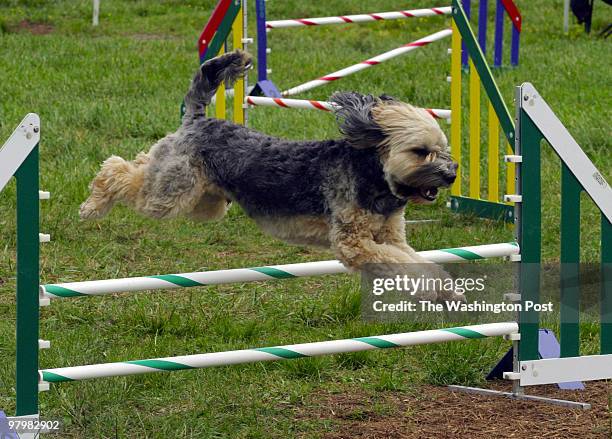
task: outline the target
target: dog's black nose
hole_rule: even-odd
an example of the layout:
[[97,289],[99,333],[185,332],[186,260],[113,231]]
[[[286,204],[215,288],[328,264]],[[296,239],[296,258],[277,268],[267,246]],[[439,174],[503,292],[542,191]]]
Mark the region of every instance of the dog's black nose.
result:
[[458,163],[452,162],[449,166],[448,170],[445,174],[445,180],[450,184],[452,184],[455,180],[457,176]]

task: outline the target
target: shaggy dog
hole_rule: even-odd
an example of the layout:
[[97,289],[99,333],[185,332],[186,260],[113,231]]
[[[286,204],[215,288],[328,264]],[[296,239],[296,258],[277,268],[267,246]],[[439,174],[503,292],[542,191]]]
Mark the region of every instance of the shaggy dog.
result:
[[440,187],[448,187],[456,178],[457,165],[448,152],[446,137],[434,119],[427,112],[386,96],[376,97],[354,93],[335,93],[330,100],[339,106],[335,111],[343,138],[319,141],[291,141],[272,137],[228,121],[205,117],[205,111],[219,85],[240,78],[251,65],[251,56],[238,50],[207,61],[198,70],[185,97],[185,114],[178,130],[157,142],[148,153],[139,153],[132,162],[113,155],[107,159],[90,185],[91,195],[80,207],[80,216],[84,219],[102,218],[116,202],[122,203],[151,218],[171,218],[183,214],[198,220],[217,220],[223,217],[233,200],[265,231],[287,242],[330,247],[344,266],[360,271],[368,263],[427,264],[428,275],[447,277],[443,270],[420,257],[406,242],[404,210],[409,201],[420,203],[434,201]]

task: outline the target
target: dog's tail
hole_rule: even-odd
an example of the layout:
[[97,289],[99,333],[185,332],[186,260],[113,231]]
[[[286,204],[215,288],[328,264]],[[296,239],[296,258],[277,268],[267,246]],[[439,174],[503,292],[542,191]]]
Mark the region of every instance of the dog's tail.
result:
[[245,70],[251,67],[252,63],[252,59],[249,54],[241,50],[236,50],[209,60],[202,64],[198,70],[184,99],[185,107],[185,113],[184,120],[188,120],[196,115],[204,113],[206,106],[209,105],[218,87],[224,82],[232,83],[244,74]]

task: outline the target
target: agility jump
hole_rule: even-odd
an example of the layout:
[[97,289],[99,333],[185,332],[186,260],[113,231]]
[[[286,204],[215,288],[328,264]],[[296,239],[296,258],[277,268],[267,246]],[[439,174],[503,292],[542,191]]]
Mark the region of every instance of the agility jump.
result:
[[[573,307],[561,307],[562,352],[577,354],[567,358],[538,360],[537,316],[531,315],[529,320],[519,319],[521,323],[507,322],[342,340],[143,360],[134,360],[115,363],[38,370],[38,348],[50,347],[48,341],[38,339],[38,307],[61,288],[78,293],[55,297],[91,295],[125,291],[156,288],[170,288],[227,282],[287,278],[311,274],[308,264],[263,267],[227,272],[231,276],[205,279],[186,275],[154,276],[143,279],[151,284],[138,284],[139,280],[116,280],[123,287],[119,290],[105,281],[42,286],[39,293],[38,276],[38,199],[48,199],[47,193],[39,191],[37,160],[40,125],[38,115],[28,115],[0,151],[0,160],[7,161],[12,157],[12,167],[3,167],[0,181],[5,185],[11,175],[17,175],[18,223],[17,396],[17,415],[38,414],[38,390],[48,389],[48,384],[100,377],[116,376],[285,359],[469,339],[504,335],[510,339],[520,355],[516,358],[513,371],[503,375],[515,383],[513,397],[530,399],[529,395],[523,395],[521,386],[580,380],[612,379],[612,220],[612,190],[530,83],[516,89],[520,136],[516,146],[515,162],[518,167],[519,180],[515,197],[520,197],[516,211],[516,232],[521,248],[512,243],[435,251],[423,255],[438,261],[469,260],[506,255],[520,265],[519,290],[521,304],[528,300],[537,302],[539,295],[539,271],[533,267],[540,262],[541,243],[538,237],[540,232],[540,139],[545,137],[564,163],[564,182],[561,214],[564,236],[572,236],[580,223],[570,219],[576,216],[575,194],[585,190],[602,212],[601,257],[603,278],[601,300],[600,355],[579,357],[579,326],[571,323],[570,316],[563,314]],[[346,271],[335,260],[313,270],[317,274],[332,274]],[[574,245],[562,245],[562,260],[578,260],[579,248]],[[98,285],[94,282],[101,282],[105,290],[78,291],[81,286]],[[574,403],[576,407],[587,408],[588,404]],[[550,400],[554,403],[572,404],[566,401]],[[219,272],[211,272],[210,276],[219,276]]]
[[[349,273],[348,269],[338,261],[319,261],[313,262],[215,271],[150,276],[45,285],[41,285],[41,298],[61,298],[153,290],[161,290],[224,284],[287,279],[302,277]],[[450,263],[472,261],[483,259],[506,257],[519,254],[519,248],[517,243],[493,244],[417,252],[420,256],[429,261],[437,263]]]
[[309,343],[192,355],[80,366],[40,370],[40,382],[56,383],[106,377],[135,375],[149,373],[203,368],[259,362],[264,362],[311,357],[326,355],[422,345],[509,335],[518,333],[518,324],[514,322],[507,322],[404,333]]
[[[515,358],[512,371],[504,375],[514,383],[512,398],[524,398],[522,386],[548,383],[612,378],[612,188],[587,157],[532,84],[526,83],[516,89],[516,111],[518,126],[514,126],[496,86],[484,86],[507,137],[514,139],[514,153],[505,158],[517,166],[517,185],[506,196],[515,201],[514,218],[516,239],[519,245],[503,244],[510,259],[519,265],[518,301],[538,301],[540,292],[541,234],[541,140],[546,139],[563,164],[562,178],[561,225],[562,230],[561,261],[576,265],[580,259],[580,249],[574,238],[578,236],[580,225],[579,199],[581,191],[585,191],[601,213],[601,268],[603,279],[601,288],[600,355],[583,356],[579,354],[580,327],[565,313],[576,308],[578,297],[574,295],[567,307],[562,307],[561,322],[561,349],[566,358],[538,360],[538,313],[520,314],[516,322],[503,322],[491,324],[343,340],[189,356],[129,361],[107,365],[76,366],[72,368],[39,369],[38,350],[49,346],[48,340],[39,340],[39,306],[46,303],[48,288],[40,290],[39,243],[49,241],[39,230],[39,200],[49,198],[48,193],[39,191],[38,152],[41,122],[36,113],[26,116],[0,151],[0,163],[5,163],[0,173],[0,191],[13,175],[17,178],[17,366],[16,371],[17,415],[38,415],[38,391],[48,389],[49,383],[105,376],[187,369],[216,365],[290,358],[427,343],[505,335],[519,354]],[[477,250],[464,248],[442,251],[455,257],[470,259],[456,254],[468,251],[478,255]],[[465,25],[465,14],[455,1],[456,20],[460,27]],[[486,65],[476,56],[475,64],[481,77],[486,73]],[[572,269],[564,275],[572,275]]]
[[266,29],[274,29],[295,27],[324,25],[335,24],[360,23],[384,20],[392,20],[410,18],[428,17],[438,15],[446,15],[451,14],[451,7],[441,7],[439,8],[434,8],[386,12],[328,17],[309,18],[266,21],[265,25]]

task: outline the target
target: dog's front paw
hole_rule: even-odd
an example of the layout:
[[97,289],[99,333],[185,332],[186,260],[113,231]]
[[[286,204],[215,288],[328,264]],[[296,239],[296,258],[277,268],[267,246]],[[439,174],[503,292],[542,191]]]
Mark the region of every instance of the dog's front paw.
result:
[[437,300],[439,303],[450,302],[455,302],[466,303],[467,300],[464,294],[459,294],[452,291],[443,290],[437,293]]
[[104,217],[110,208],[106,206],[101,206],[93,201],[90,196],[84,203],[80,204],[79,215],[82,220],[89,220],[98,219]]
[[460,302],[465,303],[466,299],[464,294],[459,294],[455,292],[454,284],[455,284],[453,277],[440,266],[435,264],[432,264],[430,276],[434,279],[439,279],[439,282],[442,288],[438,288],[437,295],[437,301],[440,303],[447,302]]

